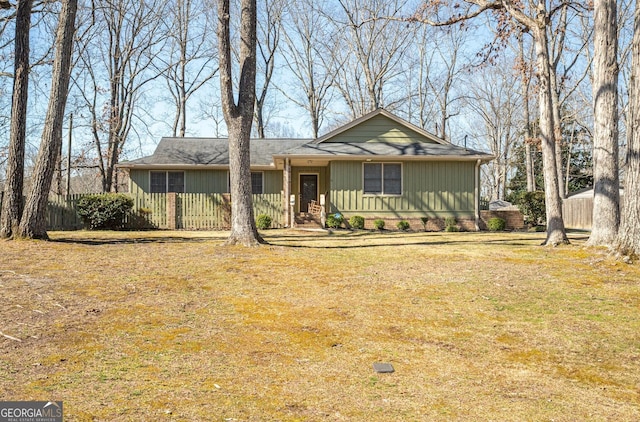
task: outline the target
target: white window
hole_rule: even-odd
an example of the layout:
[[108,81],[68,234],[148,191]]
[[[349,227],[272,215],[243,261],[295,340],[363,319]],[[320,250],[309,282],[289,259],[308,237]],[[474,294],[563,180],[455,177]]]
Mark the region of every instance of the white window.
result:
[[168,171],[150,171],[150,193],[159,193],[176,192],[180,193],[184,192],[184,172],[180,171],[166,172]]
[[397,195],[401,195],[402,191],[402,167],[400,163],[364,163],[363,168],[363,193],[368,194]]

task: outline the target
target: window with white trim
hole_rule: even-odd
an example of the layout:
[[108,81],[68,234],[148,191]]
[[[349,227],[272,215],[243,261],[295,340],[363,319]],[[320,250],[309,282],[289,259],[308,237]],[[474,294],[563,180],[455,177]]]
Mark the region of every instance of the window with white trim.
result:
[[150,193],[159,193],[176,192],[180,193],[184,192],[184,171],[150,171]]
[[402,191],[402,165],[399,163],[363,163],[363,190],[364,194],[393,195],[401,195]]

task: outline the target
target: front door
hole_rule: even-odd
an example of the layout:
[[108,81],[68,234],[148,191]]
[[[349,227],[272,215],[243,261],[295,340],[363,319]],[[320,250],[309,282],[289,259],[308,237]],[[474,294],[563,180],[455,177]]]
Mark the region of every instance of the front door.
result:
[[301,174],[300,177],[300,189],[301,193],[300,208],[300,212],[307,212],[309,203],[313,200],[318,202],[318,175],[314,174]]

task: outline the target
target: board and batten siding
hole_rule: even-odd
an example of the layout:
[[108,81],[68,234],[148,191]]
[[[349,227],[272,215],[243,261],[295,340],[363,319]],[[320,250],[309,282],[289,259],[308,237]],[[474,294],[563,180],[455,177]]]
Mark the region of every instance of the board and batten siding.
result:
[[[226,227],[229,223],[222,206],[224,202],[222,194],[229,192],[227,170],[210,170],[185,170],[185,192],[178,195],[178,202],[179,206],[177,228],[186,229],[209,229]],[[130,169],[130,193],[135,203],[134,210],[142,208],[151,210],[152,222],[155,227],[167,227],[166,214],[165,194],[149,194],[150,169]],[[267,170],[263,172],[263,193],[253,195],[254,215],[267,214],[272,218],[274,227],[281,227],[283,223],[282,171]],[[151,199],[157,197],[162,199],[156,200]]]
[[331,138],[331,143],[338,142],[389,142],[402,144],[404,142],[408,143],[418,141],[430,143],[436,143],[431,140],[403,125],[399,124],[386,116],[378,115],[367,121],[366,124],[361,124],[347,130]]
[[[228,170],[184,170],[185,176],[185,193],[228,193]],[[130,169],[130,178],[131,182],[130,191],[132,195],[140,194],[149,192],[150,169]],[[282,190],[282,171],[271,171],[267,170],[263,172],[263,194],[280,194]],[[156,171],[164,171],[160,169]]]
[[475,212],[474,194],[475,162],[447,162],[443,161],[413,162],[402,162],[402,195],[363,195],[363,163],[337,161],[330,164],[331,186],[330,194],[331,212],[340,212],[344,214],[360,214],[364,217],[418,217],[422,216],[439,217],[455,216],[460,217],[473,217]]

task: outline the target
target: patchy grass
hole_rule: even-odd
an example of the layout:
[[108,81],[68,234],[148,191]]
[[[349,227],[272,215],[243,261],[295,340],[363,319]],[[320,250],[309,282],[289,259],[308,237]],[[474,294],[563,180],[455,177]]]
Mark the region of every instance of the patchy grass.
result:
[[[3,293],[0,316],[0,384],[3,400],[64,400],[67,421],[174,420],[178,421],[461,420],[640,420],[640,267],[610,260],[603,251],[583,248],[584,235],[573,236],[573,245],[554,249],[539,247],[544,234],[520,233],[306,233],[276,230],[263,232],[271,245],[252,249],[220,246],[227,232],[53,232],[52,242],[30,241],[0,242],[0,287]],[[377,375],[371,367],[374,362],[392,362],[397,372]]]

